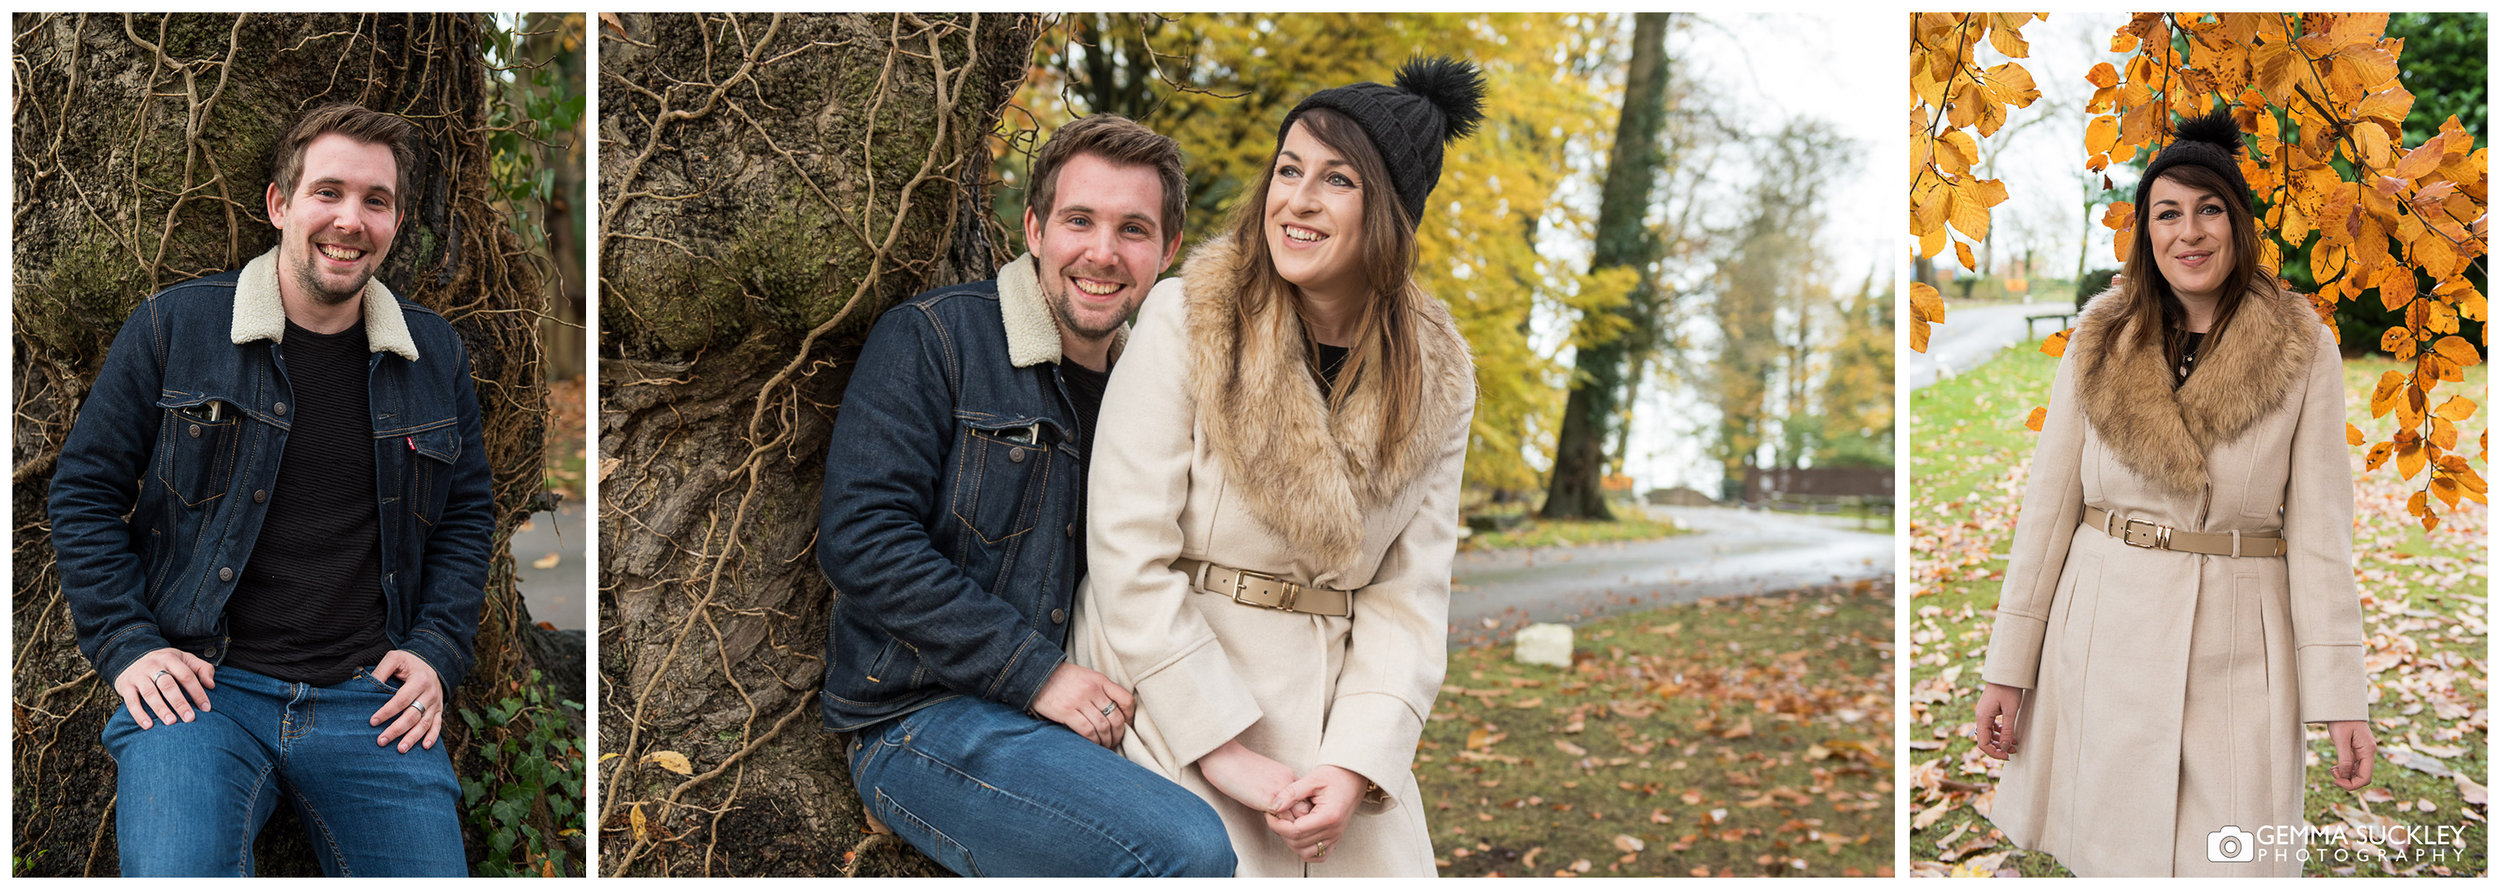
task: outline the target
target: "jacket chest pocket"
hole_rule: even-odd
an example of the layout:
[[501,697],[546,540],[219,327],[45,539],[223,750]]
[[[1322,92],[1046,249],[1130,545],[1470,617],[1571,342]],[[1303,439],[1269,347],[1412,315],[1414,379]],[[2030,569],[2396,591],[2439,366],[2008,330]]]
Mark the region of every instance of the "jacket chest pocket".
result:
[[444,425],[401,437],[403,447],[408,449],[408,484],[406,490],[413,516],[430,527],[441,514],[447,499],[449,475],[458,459],[461,443],[457,425],[448,422]]
[[1036,522],[1050,474],[1049,441],[1054,434],[1050,425],[1044,422],[966,421],[959,428],[951,509],[953,515],[985,544],[994,545],[1030,531]]
[[231,405],[211,398],[160,399],[163,413],[155,463],[158,480],[187,507],[200,507],[225,494],[230,485],[241,440],[241,412]]

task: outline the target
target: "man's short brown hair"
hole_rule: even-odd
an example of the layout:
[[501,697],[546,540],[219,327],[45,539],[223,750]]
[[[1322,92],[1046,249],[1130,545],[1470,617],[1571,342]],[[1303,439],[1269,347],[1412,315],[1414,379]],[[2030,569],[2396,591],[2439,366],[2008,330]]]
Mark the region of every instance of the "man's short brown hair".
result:
[[1033,181],[1027,207],[1038,216],[1047,217],[1055,207],[1057,175],[1067,161],[1080,155],[1092,155],[1117,165],[1153,167],[1163,188],[1160,225],[1164,242],[1180,237],[1187,196],[1182,154],[1177,142],[1124,117],[1105,113],[1087,116],[1058,128],[1037,153],[1032,168]]
[[393,190],[394,204],[404,216],[412,201],[409,191],[414,176],[420,132],[411,122],[397,115],[372,110],[352,103],[336,102],[316,106],[300,115],[273,146],[271,180],[290,200],[302,174],[304,154],[309,144],[325,134],[336,133],[363,144],[380,144],[391,148],[398,178]]

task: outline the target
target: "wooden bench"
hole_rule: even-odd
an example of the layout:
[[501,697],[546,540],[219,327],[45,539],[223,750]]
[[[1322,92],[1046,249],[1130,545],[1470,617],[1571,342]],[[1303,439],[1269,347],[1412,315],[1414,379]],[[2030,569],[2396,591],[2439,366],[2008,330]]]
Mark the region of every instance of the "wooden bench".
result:
[[2070,311],[2062,312],[2053,311],[2042,313],[2026,315],[2026,337],[2032,336],[2038,321],[2045,320],[2055,320],[2057,325],[2052,332],[2061,331],[2071,327],[2075,313]]

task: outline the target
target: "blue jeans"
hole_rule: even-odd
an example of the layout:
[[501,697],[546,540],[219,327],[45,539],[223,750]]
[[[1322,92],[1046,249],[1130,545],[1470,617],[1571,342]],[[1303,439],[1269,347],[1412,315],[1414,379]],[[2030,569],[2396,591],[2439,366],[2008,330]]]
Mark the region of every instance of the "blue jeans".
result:
[[1232,876],[1236,858],[1216,811],[1195,794],[1054,722],[983,699],[959,696],[863,729],[850,742],[851,775],[865,805],[903,839],[950,870],[965,876]]
[[233,667],[219,667],[208,695],[212,710],[198,711],[195,720],[139,729],[125,708],[117,708],[102,734],[103,745],[118,766],[116,832],[123,876],[252,876],[252,842],[282,796],[295,808],[325,873],[334,876],[467,876],[467,863],[459,823],[459,788],[444,742],[407,751],[375,744],[383,729],[366,722],[398,689],[361,669],[345,683],[326,687],[289,683]]

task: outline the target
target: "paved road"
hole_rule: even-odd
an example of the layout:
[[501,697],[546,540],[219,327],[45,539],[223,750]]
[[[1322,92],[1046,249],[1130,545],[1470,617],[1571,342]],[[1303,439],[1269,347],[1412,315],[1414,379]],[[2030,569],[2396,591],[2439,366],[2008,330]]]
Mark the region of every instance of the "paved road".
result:
[[1590,618],[1712,597],[1751,595],[1861,579],[1890,579],[1895,566],[1891,535],[1855,530],[1856,520],[1709,507],[1661,509],[1698,533],[1639,543],[1462,553],[1455,562],[1451,612],[1453,647],[1502,639],[1527,622],[1578,623]]
[[[582,520],[580,504],[569,501],[555,513],[540,512],[532,515],[528,524],[514,534],[509,545],[518,567],[518,584],[532,620],[549,623],[559,630],[586,629],[589,622],[585,598],[585,543],[589,533]],[[553,564],[543,569],[534,565],[552,554],[557,558]]]
[[2026,326],[2025,316],[2072,308],[2070,303],[2047,301],[2032,304],[1992,305],[1949,309],[1946,322],[1932,326],[1928,353],[1903,353],[1899,377],[1914,391],[1951,374],[1959,374],[1983,364],[2001,350],[2028,341],[2027,327],[2041,336],[2054,332],[2045,321]]

